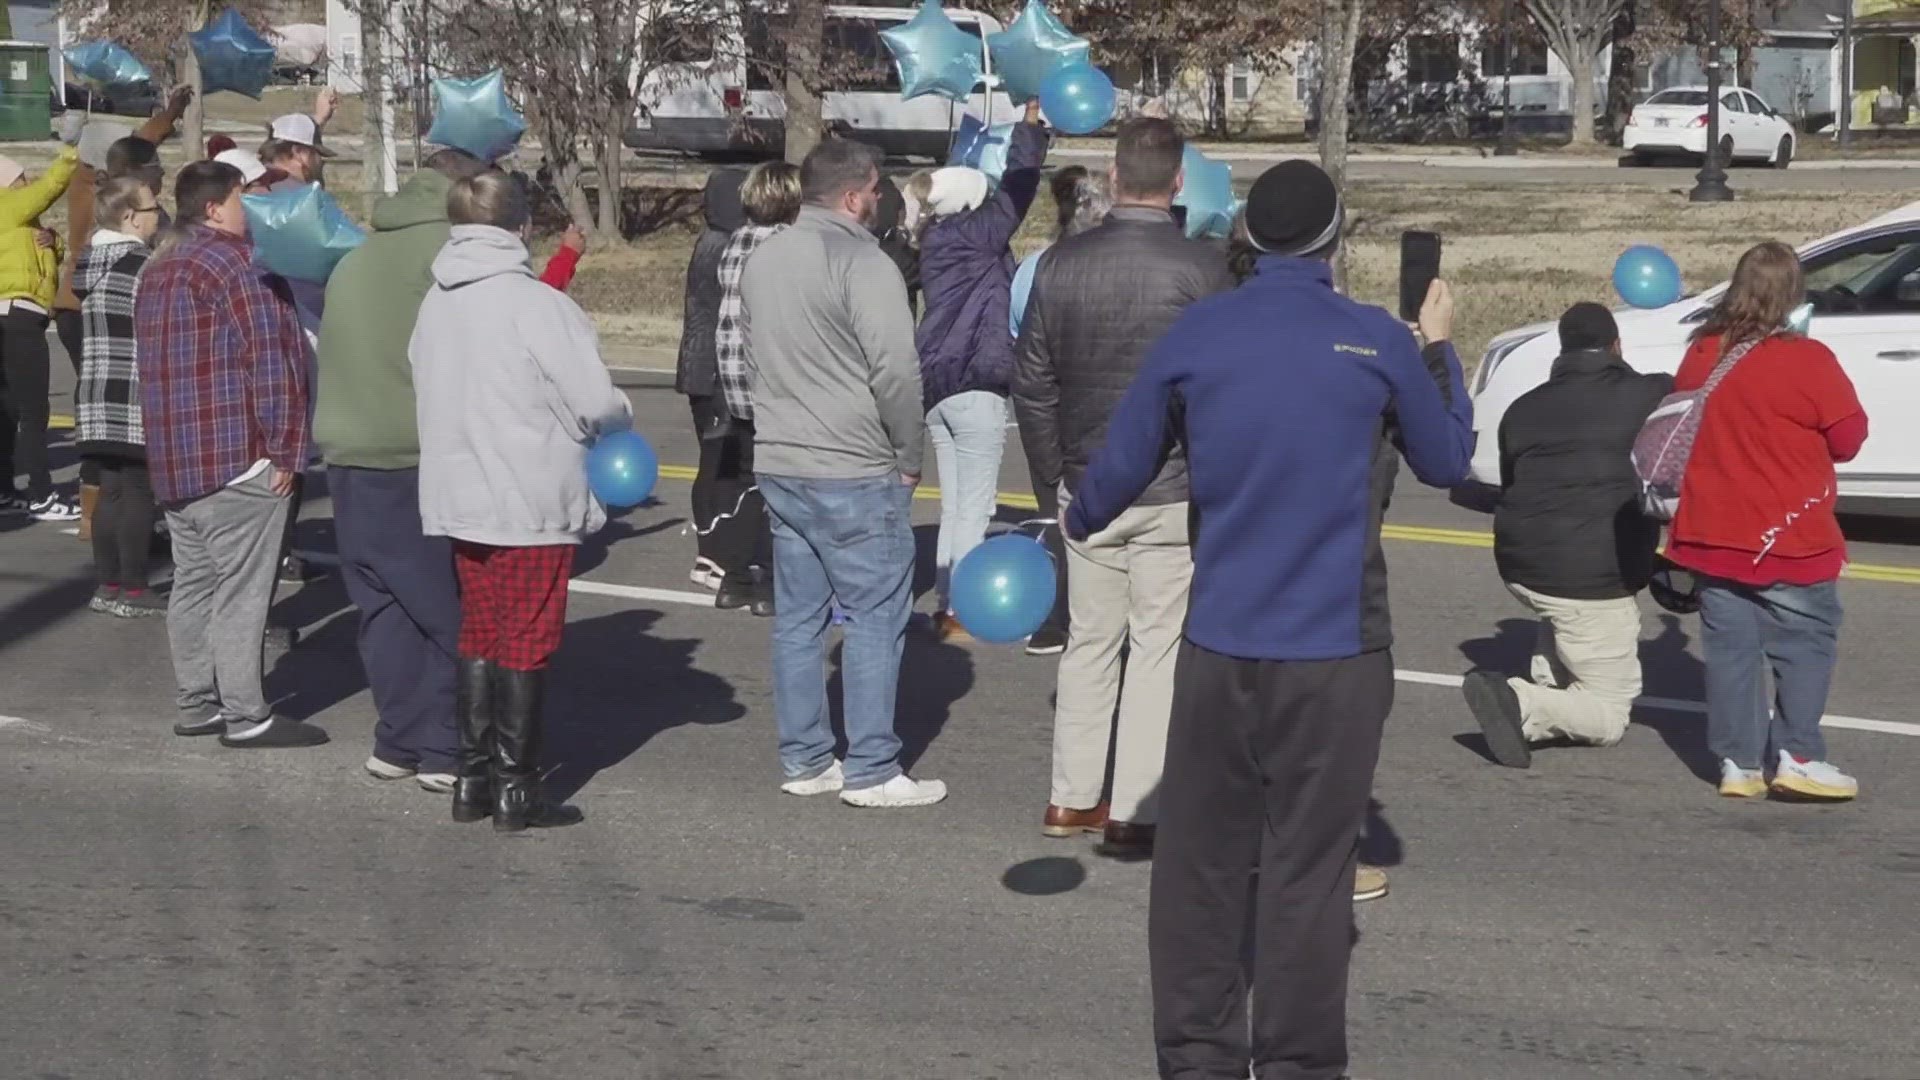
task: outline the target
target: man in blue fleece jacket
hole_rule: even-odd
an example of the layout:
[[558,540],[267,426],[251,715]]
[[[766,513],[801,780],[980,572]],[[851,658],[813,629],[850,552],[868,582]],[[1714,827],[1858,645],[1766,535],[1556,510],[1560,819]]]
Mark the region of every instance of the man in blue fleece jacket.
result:
[[[1261,254],[1255,276],[1237,290],[1193,303],[1159,342],[1111,419],[1106,443],[1084,475],[1064,527],[1076,539],[1105,528],[1148,486],[1176,438],[1186,451],[1195,524],[1192,598],[1177,668],[1152,885],[1149,940],[1160,1075],[1171,1080],[1256,1077],[1266,1080],[1335,1080],[1348,1066],[1345,1007],[1357,845],[1394,683],[1380,528],[1399,448],[1418,480],[1443,488],[1464,479],[1473,445],[1470,404],[1451,345],[1452,302],[1445,284],[1436,283],[1419,318],[1427,349],[1390,313],[1346,299],[1333,290],[1329,258],[1338,247],[1342,215],[1338,191],[1317,165],[1296,161],[1274,166],[1255,183],[1245,208],[1248,233]],[[1249,902],[1257,922],[1251,989],[1241,973]]]

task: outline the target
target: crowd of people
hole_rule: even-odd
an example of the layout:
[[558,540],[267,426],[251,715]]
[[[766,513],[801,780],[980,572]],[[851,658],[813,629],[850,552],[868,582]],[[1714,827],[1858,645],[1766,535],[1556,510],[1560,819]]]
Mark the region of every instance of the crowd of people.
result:
[[[1394,682],[1382,525],[1400,469],[1443,489],[1464,479],[1475,440],[1446,283],[1434,282],[1413,326],[1336,291],[1331,267],[1347,216],[1340,191],[1316,165],[1287,161],[1254,181],[1229,245],[1186,237],[1177,213],[1185,141],[1165,118],[1124,122],[1106,175],[1064,168],[1052,180],[1059,215],[1052,244],[1019,263],[1011,246],[1041,186],[1049,133],[1029,108],[997,181],[965,166],[927,171],[895,188],[869,146],[832,138],[802,162],[715,172],[690,267],[678,375],[702,449],[692,499],[698,581],[717,603],[768,618],[782,791],[870,808],[926,807],[948,797],[944,782],[906,774],[894,710],[914,599],[913,499],[931,443],[942,488],[931,638],[966,645],[947,582],[992,520],[1009,416],[1017,429],[1064,587],[1027,651],[1059,656],[1046,836],[1097,835],[1101,855],[1153,861],[1149,940],[1159,1069],[1167,1077],[1344,1076],[1350,901],[1385,891],[1357,854]],[[185,104],[176,96],[152,123],[83,163],[81,129],[39,181],[0,159],[0,294],[11,482],[24,471],[29,487],[5,504],[49,521],[85,517],[100,580],[91,607],[112,616],[165,615],[177,687],[175,733],[245,750],[323,744],[319,727],[274,713],[262,689],[262,653],[305,471],[324,460],[344,580],[378,717],[367,773],[450,796],[452,817],[509,831],[579,822],[540,789],[545,673],[562,640],[574,548],[607,521],[583,467],[593,441],[632,422],[584,313],[565,293],[583,242],[573,234],[541,276],[530,268],[531,195],[524,181],[456,149],[441,149],[374,211],[370,236],[322,282],[291,282],[255,264],[243,194],[322,182],[324,115],[282,117],[258,154],[217,144],[173,178],[170,218],[156,149]],[[1859,451],[1868,420],[1832,353],[1786,327],[1805,291],[1792,250],[1768,243],[1746,254],[1675,378],[1634,372],[1607,308],[1581,303],[1564,314],[1552,378],[1511,407],[1498,431],[1504,492],[1495,519],[1495,562],[1512,595],[1540,620],[1530,676],[1473,671],[1463,689],[1497,762],[1523,768],[1540,745],[1619,743],[1640,690],[1638,593],[1702,614],[1711,746],[1729,797],[1853,798],[1858,785],[1826,760],[1818,726],[1835,661],[1844,545],[1834,518],[1833,465]],[[1703,411],[1668,545],[1642,507],[1632,447],[1650,413],[1681,392]],[[48,319],[74,355],[83,506],[67,508],[45,460]],[[842,626],[843,756],[829,721],[827,647]],[[171,589],[154,594],[148,555],[157,520],[171,539]],[[76,230],[64,245],[36,217],[71,189]]]

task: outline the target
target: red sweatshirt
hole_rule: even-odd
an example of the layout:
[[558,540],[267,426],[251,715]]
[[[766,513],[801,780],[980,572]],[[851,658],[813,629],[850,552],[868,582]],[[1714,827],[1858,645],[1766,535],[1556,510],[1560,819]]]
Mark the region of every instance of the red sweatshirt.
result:
[[[1834,513],[1836,486],[1834,463],[1852,460],[1867,438],[1868,420],[1849,379],[1828,347],[1799,335],[1779,334],[1751,350],[1709,397],[1682,486],[1680,508],[1672,527],[1667,554],[1675,562],[1701,573],[1750,585],[1813,584],[1837,579],[1846,561],[1845,543]],[[1675,391],[1699,389],[1720,357],[1718,337],[1700,340],[1690,348],[1676,376]]]
[[578,250],[562,245],[553,255],[539,277],[542,282],[559,291],[566,292],[576,273],[581,254]]

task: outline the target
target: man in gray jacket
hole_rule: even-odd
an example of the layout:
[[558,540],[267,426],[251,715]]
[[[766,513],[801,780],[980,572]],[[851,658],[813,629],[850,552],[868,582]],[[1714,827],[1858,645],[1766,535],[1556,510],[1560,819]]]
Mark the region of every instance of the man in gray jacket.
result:
[[[794,225],[762,243],[742,274],[741,289],[750,356],[757,480],[772,517],[776,600],[772,653],[784,792],[802,796],[839,793],[842,802],[859,807],[924,807],[946,798],[943,782],[909,778],[901,767],[894,718],[899,669],[910,606],[915,549],[910,520],[911,499],[920,477],[925,430],[912,315],[901,274],[866,227],[876,208],[880,176],[876,154],[863,144],[829,139],[809,154],[802,166],[803,207]],[[826,685],[826,638],[833,607],[845,613],[843,659],[844,715],[849,747],[844,763],[835,759]]]
[[[1173,667],[1187,611],[1191,569],[1186,461],[1174,447],[1154,482],[1136,504],[1098,534],[1066,543],[1070,629],[1057,684],[1052,795],[1042,824],[1045,835],[1066,838],[1090,832],[1103,834],[1097,853],[1121,859],[1150,855],[1172,696]],[[1234,287],[1222,254],[1209,244],[1185,238],[1169,209],[1182,181],[1183,138],[1165,119],[1140,118],[1120,127],[1110,179],[1115,205],[1102,225],[1054,244],[1038,263],[1017,350],[1012,399],[1033,476],[1060,492],[1062,518],[1090,458],[1104,440],[1108,420],[1151,347],[1190,302]],[[1113,765],[1111,801],[1101,799],[1111,744]],[[1123,689],[1121,647],[1127,648]]]

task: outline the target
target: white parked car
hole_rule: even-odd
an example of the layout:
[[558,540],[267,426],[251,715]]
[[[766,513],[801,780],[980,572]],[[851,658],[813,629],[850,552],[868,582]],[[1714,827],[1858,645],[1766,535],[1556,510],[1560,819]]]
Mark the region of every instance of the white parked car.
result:
[[[1633,110],[1623,133],[1623,147],[1634,160],[1644,164],[1661,155],[1685,155],[1705,159],[1709,94],[1706,87],[1676,87],[1658,92]],[[1798,141],[1791,124],[1749,89],[1722,87],[1720,130],[1723,161],[1765,162],[1783,170],[1791,163]]]
[[[674,43],[676,59],[649,72],[640,90],[640,108],[625,141],[634,148],[675,150],[706,155],[740,154],[764,158],[779,157],[785,136],[785,101],[774,75],[785,54],[788,19],[777,5],[741,0],[718,33],[703,43]],[[952,6],[945,12],[965,33],[980,40],[982,63],[988,74],[965,104],[930,95],[903,102],[897,69],[879,34],[914,18],[914,7],[860,7],[832,3],[825,9],[825,41],[832,62],[846,66],[841,89],[826,92],[821,106],[828,129],[876,146],[888,154],[945,157],[962,116],[969,113],[997,124],[1019,119],[1007,92],[998,88],[984,39],[1004,28],[993,16]]]
[[[1914,203],[1862,225],[1807,244],[1799,249],[1812,308],[1807,333],[1833,350],[1855,387],[1870,419],[1870,436],[1855,460],[1838,466],[1839,495],[1850,500],[1870,500],[1903,515],[1920,513],[1920,425],[1911,418],[1920,411],[1920,203]],[[1510,403],[1544,382],[1559,351],[1555,324],[1539,324],[1503,333],[1492,341],[1472,382],[1477,443],[1472,466],[1472,479],[1491,488],[1499,486],[1498,428]],[[1661,309],[1617,311],[1625,361],[1644,372],[1676,372],[1687,348],[1689,336],[1725,290],[1725,283]]]

